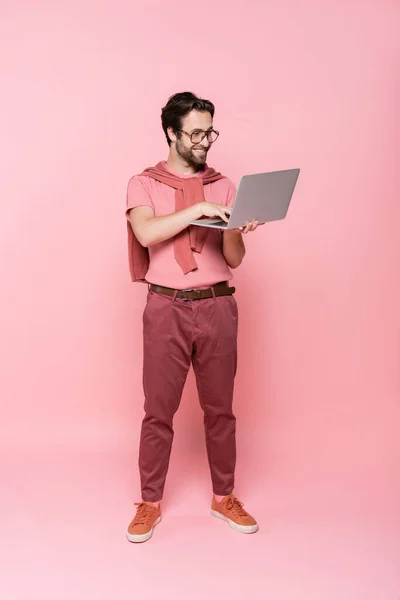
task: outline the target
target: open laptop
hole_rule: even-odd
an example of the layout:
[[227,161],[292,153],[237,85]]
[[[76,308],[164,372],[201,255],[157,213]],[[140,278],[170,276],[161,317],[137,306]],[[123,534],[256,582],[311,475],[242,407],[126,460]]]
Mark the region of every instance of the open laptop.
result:
[[242,177],[237,192],[231,214],[227,223],[218,218],[204,218],[191,222],[191,225],[195,225],[229,230],[245,226],[246,221],[257,220],[260,224],[285,218],[296,185],[300,169],[294,169],[248,175]]

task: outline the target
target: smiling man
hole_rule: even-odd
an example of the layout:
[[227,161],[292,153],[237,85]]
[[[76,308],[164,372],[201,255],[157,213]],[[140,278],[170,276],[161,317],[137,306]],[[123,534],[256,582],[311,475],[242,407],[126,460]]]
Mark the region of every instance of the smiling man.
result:
[[245,251],[242,235],[255,230],[259,223],[251,222],[239,230],[226,231],[189,225],[203,216],[227,220],[237,191],[231,181],[206,165],[207,155],[220,134],[213,127],[214,104],[186,91],[172,96],[162,111],[162,125],[169,148],[168,159],[131,178],[128,187],[127,200],[128,238],[130,270],[133,281],[145,281],[150,285],[143,319],[144,350],[143,361],[143,380],[145,399],[145,414],[142,425],[139,458],[142,499],[137,505],[136,515],[128,527],[127,537],[130,542],[144,542],[152,536],[154,526],[161,521],[161,503],[168,469],[173,437],[173,418],[178,408],[189,368],[193,365],[201,407],[204,413],[205,436],[213,490],[211,513],[242,533],[255,533],[258,528],[257,522],[245,509],[233,492],[236,457],[235,427],[236,421],[232,410],[234,381],[237,363],[237,337],[238,315],[233,286],[229,285],[233,270],[241,264]]

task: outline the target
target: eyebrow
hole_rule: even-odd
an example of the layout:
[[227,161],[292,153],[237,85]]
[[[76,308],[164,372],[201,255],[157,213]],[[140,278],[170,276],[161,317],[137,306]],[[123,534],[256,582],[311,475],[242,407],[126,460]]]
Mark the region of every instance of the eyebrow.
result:
[[211,126],[206,130],[204,130],[200,128],[195,128],[190,132],[192,133],[196,131],[209,131],[213,130],[213,126]]

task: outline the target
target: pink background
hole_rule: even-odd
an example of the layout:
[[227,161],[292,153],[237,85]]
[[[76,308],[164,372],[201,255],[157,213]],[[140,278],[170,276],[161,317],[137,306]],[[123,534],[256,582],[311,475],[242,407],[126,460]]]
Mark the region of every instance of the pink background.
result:
[[[399,510],[399,351],[400,347],[398,97],[400,4],[390,1],[187,2],[85,0],[42,2],[2,2],[0,10],[1,70],[4,80],[1,98],[1,391],[1,511],[0,590],[3,599],[102,599],[133,597],[154,598],[159,591],[167,599],[242,598],[281,600],[394,600],[400,597]],[[164,520],[149,544],[134,547],[123,538],[139,494],[137,447],[142,409],[141,368],[141,319],[146,287],[129,283],[124,214],[126,183],[131,176],[168,155],[160,123],[160,110],[170,94],[189,89],[216,102],[216,126],[222,133],[208,161],[237,182],[243,173],[300,166],[302,171],[287,221],[269,225],[247,239],[247,262],[234,274],[240,313],[240,362],[236,392],[239,454],[236,491],[262,525],[257,536],[240,536],[209,516],[210,488],[200,411],[191,375],[176,422],[176,437],[164,505]]]

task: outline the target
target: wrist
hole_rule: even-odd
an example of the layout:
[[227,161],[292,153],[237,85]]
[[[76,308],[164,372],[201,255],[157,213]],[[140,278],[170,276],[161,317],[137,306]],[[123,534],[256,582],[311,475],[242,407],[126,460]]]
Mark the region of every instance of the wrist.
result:
[[242,232],[238,229],[233,229],[229,230],[225,230],[223,235],[227,235],[229,237],[237,238],[242,237]]
[[189,208],[190,212],[190,221],[200,219],[203,215],[203,211],[202,202],[198,202],[193,205]]

